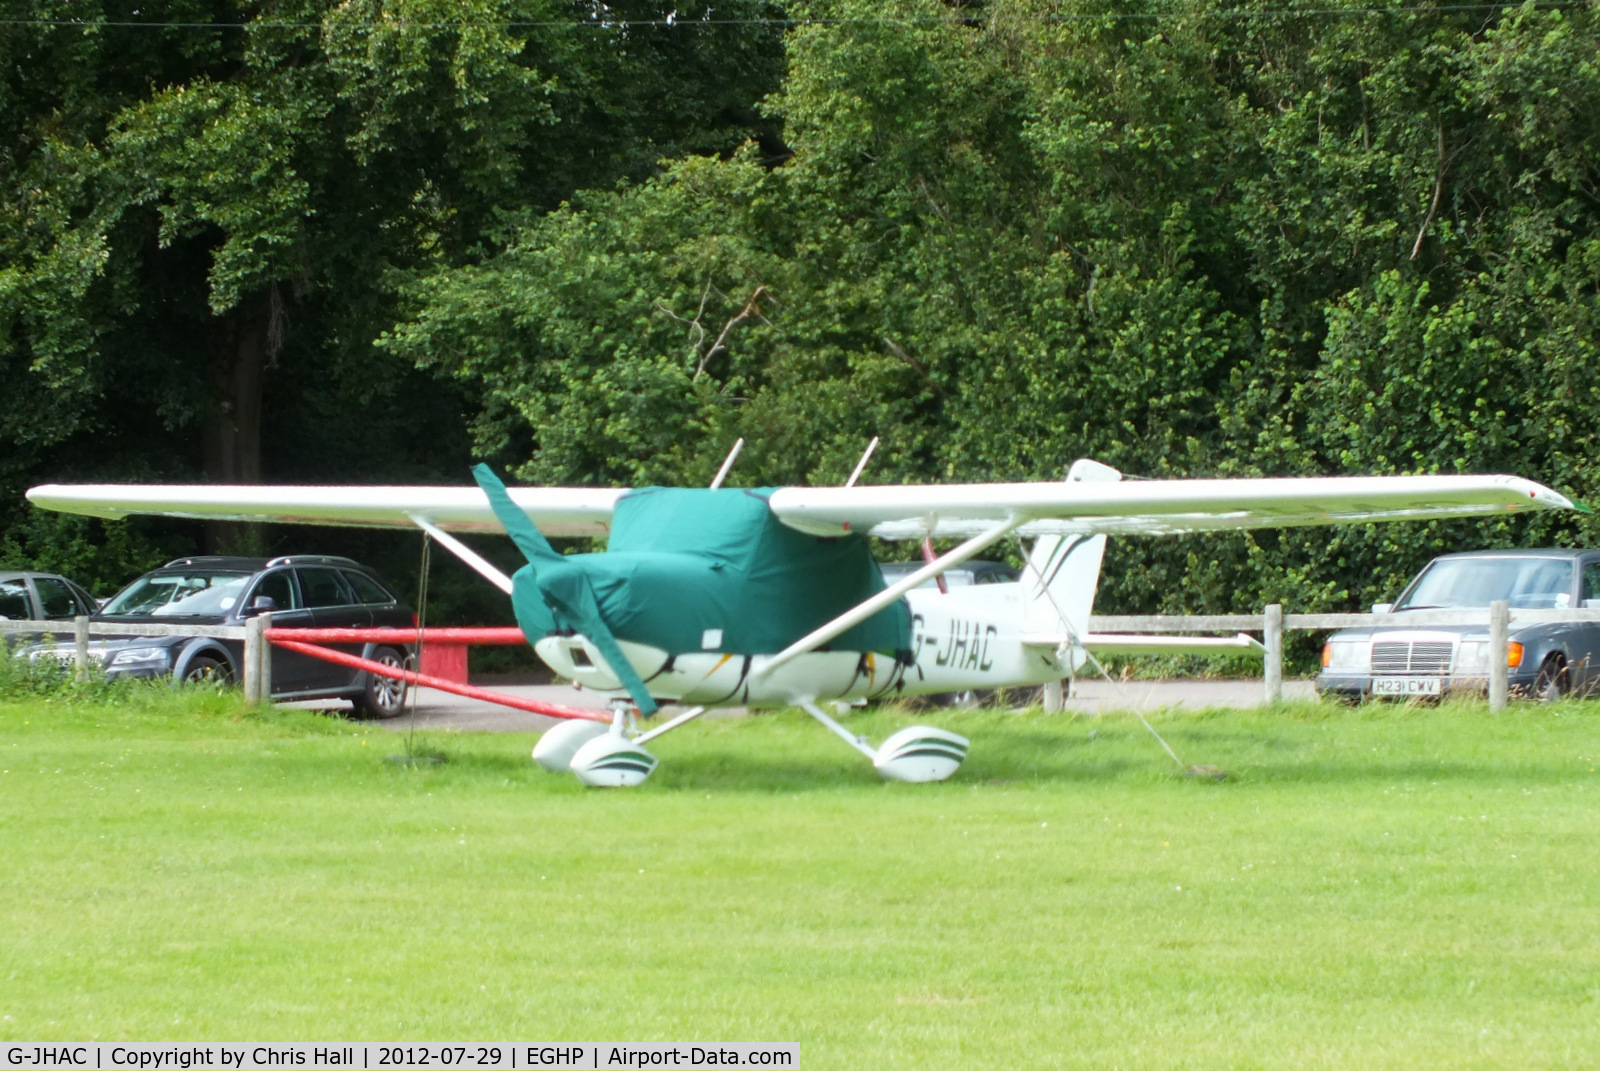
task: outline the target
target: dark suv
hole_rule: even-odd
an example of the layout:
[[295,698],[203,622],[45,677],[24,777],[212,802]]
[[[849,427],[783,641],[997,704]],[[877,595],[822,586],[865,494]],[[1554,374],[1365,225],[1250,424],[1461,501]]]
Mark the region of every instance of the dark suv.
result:
[[[147,623],[240,626],[249,618],[271,611],[273,628],[413,627],[414,615],[372,572],[348,558],[302,555],[276,558],[194,557],[175,560],[139,578],[105,603],[92,622],[131,624]],[[91,643],[91,658],[102,663],[108,676],[174,677],[181,681],[239,680],[243,662],[243,641],[202,637],[155,636],[119,638]],[[405,690],[402,682],[274,647],[271,653],[271,695],[275,699],[349,698],[359,714],[385,718],[402,712]],[[409,651],[404,645],[334,644],[333,648],[398,667],[405,664]]]

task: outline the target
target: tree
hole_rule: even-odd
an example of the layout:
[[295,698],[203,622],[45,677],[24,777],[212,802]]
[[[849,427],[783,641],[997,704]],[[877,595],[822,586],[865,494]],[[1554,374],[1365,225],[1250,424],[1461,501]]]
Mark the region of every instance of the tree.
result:
[[[547,482],[702,481],[736,434],[751,440],[738,477],[748,482],[837,481],[872,434],[885,435],[873,475],[884,480],[1057,478],[1072,457],[1091,454],[1136,474],[1181,475],[1493,470],[1522,472],[1586,496],[1597,477],[1589,447],[1597,400],[1578,370],[1593,362],[1598,73],[1593,8],[1480,10],[1261,5],[968,5],[842,2],[808,6],[788,39],[789,74],[769,105],[794,155],[773,169],[753,150],[731,158],[682,160],[640,185],[583,195],[550,216],[527,219],[504,250],[467,269],[439,268],[412,285],[410,314],[383,342],[394,353],[452,374],[483,398],[476,425],[481,446],[520,454],[522,477]],[[1271,595],[1310,609],[1369,599],[1443,545],[1581,539],[1582,524],[1549,519],[1120,544],[1107,568],[1108,601],[1127,607],[1246,608]]]
[[[358,479],[405,473],[434,478],[467,462],[458,392],[371,346],[392,315],[396,278],[422,266],[468,262],[496,241],[508,212],[551,209],[576,188],[647,176],[663,153],[712,152],[773,134],[751,109],[778,74],[779,33],[756,18],[706,47],[704,35],[626,24],[635,17],[662,18],[658,4],[613,4],[614,24],[553,0],[359,0],[95,5],[25,0],[19,21],[0,27],[0,197],[0,373],[9,387],[0,401],[1,492],[15,504],[23,487],[44,477],[192,477],[234,482],[280,477]],[[6,506],[0,528],[21,531],[18,507]],[[754,1],[729,12],[757,17],[766,9]]]

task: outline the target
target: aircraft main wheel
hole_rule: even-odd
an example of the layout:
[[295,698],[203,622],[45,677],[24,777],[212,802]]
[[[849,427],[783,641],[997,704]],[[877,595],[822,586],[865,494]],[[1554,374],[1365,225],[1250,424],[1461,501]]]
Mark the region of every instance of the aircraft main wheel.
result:
[[[385,719],[399,716],[404,710],[407,685],[403,680],[368,673],[364,688],[353,700],[356,717]],[[405,657],[394,648],[381,647],[372,652],[372,660],[397,669],[405,669]]]
[[927,726],[914,726],[894,733],[879,749],[873,763],[881,775],[890,780],[918,783],[943,780],[951,776],[966,758],[969,742],[966,738],[949,731]]
[[227,664],[215,657],[207,655],[200,655],[191,660],[182,677],[183,684],[208,684],[220,686],[230,683],[232,678]]

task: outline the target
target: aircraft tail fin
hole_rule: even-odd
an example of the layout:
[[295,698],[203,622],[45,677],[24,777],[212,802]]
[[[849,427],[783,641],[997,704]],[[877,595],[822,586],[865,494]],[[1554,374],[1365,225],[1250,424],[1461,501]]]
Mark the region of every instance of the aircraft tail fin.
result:
[[[1096,592],[1106,540],[1105,535],[1073,536],[1042,536],[1035,541],[1022,580],[1025,592],[1024,630],[1030,634],[1057,634],[1063,632],[1080,638],[1086,634]],[[1070,467],[1067,482],[1113,482],[1123,478],[1118,470],[1088,459],[1079,459]]]

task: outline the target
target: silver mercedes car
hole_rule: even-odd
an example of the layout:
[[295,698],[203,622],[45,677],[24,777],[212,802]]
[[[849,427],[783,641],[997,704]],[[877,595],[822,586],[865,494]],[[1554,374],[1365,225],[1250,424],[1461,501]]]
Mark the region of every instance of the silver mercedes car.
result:
[[[1453,692],[1481,693],[1487,688],[1489,640],[1487,624],[1409,627],[1398,625],[1346,629],[1331,636],[1322,650],[1322,670],[1315,682],[1318,693],[1353,699],[1392,697],[1434,697]],[[1600,551],[1559,549],[1472,552],[1442,556],[1429,563],[1393,604],[1373,606],[1374,613],[1488,608],[1492,600],[1507,600],[1512,609],[1600,608]],[[1589,695],[1600,689],[1600,622],[1534,624],[1512,627],[1508,649],[1508,680],[1512,693],[1551,700],[1570,694]]]

